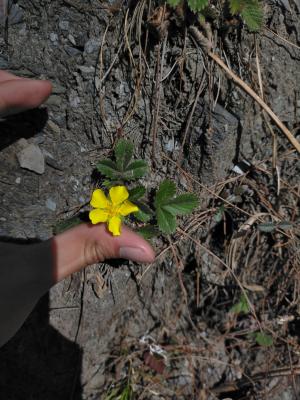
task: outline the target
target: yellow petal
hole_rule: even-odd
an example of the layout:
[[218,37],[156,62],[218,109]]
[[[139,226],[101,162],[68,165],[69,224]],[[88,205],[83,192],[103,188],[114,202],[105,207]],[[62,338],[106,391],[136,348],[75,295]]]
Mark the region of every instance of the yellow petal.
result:
[[97,224],[102,222],[106,222],[108,219],[108,212],[99,209],[95,209],[89,212],[89,217],[92,223],[93,224]]
[[110,198],[114,206],[115,205],[119,205],[123,202],[128,198],[129,194],[125,186],[114,186],[116,187],[112,187],[109,191]]
[[123,203],[120,207],[118,211],[122,216],[126,216],[130,214],[131,213],[138,211],[140,209],[137,206],[130,202],[130,201],[127,200],[123,202]]
[[109,207],[110,204],[104,193],[101,189],[97,189],[93,191],[92,197],[90,203],[91,206],[95,208],[98,208],[103,209]]
[[110,218],[108,223],[108,227],[109,231],[114,235],[112,236],[119,236],[121,232],[121,218],[116,216],[115,216],[111,218]]

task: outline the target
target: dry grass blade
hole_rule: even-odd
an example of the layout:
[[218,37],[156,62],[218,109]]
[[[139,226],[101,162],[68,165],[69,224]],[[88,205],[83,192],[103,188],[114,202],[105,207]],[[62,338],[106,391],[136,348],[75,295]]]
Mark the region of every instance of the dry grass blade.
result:
[[286,39],[278,34],[272,30],[265,26],[264,29],[269,32],[276,36],[278,38],[282,41],[289,45],[290,46],[291,46],[299,50],[300,50],[300,47]]
[[[240,246],[243,247],[244,240],[244,236],[239,236],[235,238],[233,238],[230,242],[229,249],[226,262],[228,265],[232,270],[236,270],[237,264],[237,260],[238,262],[236,255],[238,250]],[[241,226],[238,230],[239,233],[248,231],[255,222],[263,216],[268,215],[267,213],[260,213],[251,217],[244,223]]]

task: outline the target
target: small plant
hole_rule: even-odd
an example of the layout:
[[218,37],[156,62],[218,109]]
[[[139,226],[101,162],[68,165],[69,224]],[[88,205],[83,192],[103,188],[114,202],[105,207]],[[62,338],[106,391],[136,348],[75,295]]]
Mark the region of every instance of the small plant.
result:
[[245,295],[243,293],[240,298],[239,302],[232,306],[232,307],[230,310],[230,312],[237,314],[241,314],[242,313],[247,314],[250,312],[250,308],[247,300]]
[[110,390],[109,391],[104,399],[105,400],[133,400],[133,390],[130,382],[129,381],[122,384],[117,387]]
[[[231,15],[240,15],[243,19],[248,27],[250,31],[257,31],[261,28],[263,20],[263,11],[260,2],[257,0],[228,0],[229,8]],[[205,14],[205,10],[210,4],[209,0],[187,0],[188,7],[195,13],[201,13]],[[181,0],[167,0],[167,2],[170,6],[175,7],[184,2]]]
[[177,225],[177,216],[186,215],[192,212],[198,206],[198,198],[193,194],[187,193],[176,195],[176,184],[170,180],[165,180],[160,184],[158,189],[155,194],[153,202],[146,201],[146,188],[140,184],[133,183],[146,175],[148,170],[147,163],[143,160],[133,160],[133,156],[134,148],[132,143],[123,139],[117,142],[114,152],[114,160],[110,159],[101,160],[97,165],[97,169],[105,178],[103,184],[109,191],[107,197],[102,189],[96,189],[93,193],[90,204],[94,208],[89,214],[90,219],[93,224],[107,222],[109,231],[115,236],[120,235],[121,231],[121,224],[124,219],[131,214],[135,220],[143,224],[137,231],[147,239],[156,235],[160,232],[164,234],[171,234],[175,232]]
[[263,347],[268,347],[272,345],[273,344],[273,340],[271,336],[263,332],[258,331],[260,332],[255,332],[253,335],[255,340],[257,344]]

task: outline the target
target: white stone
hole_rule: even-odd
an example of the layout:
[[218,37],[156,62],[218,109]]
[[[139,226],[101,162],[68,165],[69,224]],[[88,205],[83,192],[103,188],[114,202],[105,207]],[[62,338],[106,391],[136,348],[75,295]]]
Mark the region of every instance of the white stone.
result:
[[41,150],[38,146],[34,144],[30,144],[19,152],[17,155],[17,158],[22,169],[23,168],[35,172],[38,174],[43,174],[45,171],[45,163],[44,156]]

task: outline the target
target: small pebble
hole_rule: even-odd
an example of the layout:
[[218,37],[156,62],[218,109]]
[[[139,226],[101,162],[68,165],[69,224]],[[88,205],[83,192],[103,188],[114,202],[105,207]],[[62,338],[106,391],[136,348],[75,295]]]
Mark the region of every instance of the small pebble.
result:
[[50,40],[53,42],[57,42],[58,40],[58,35],[56,33],[52,32],[51,34],[50,32]]
[[84,49],[85,53],[90,54],[91,54],[98,50],[100,46],[100,41],[98,39],[92,38],[85,43]]
[[62,30],[68,30],[69,28],[69,21],[63,20],[59,22],[59,28]]
[[54,211],[52,212],[56,211],[56,207],[57,207],[56,203],[50,198],[48,198],[45,203],[47,208],[52,211]]

